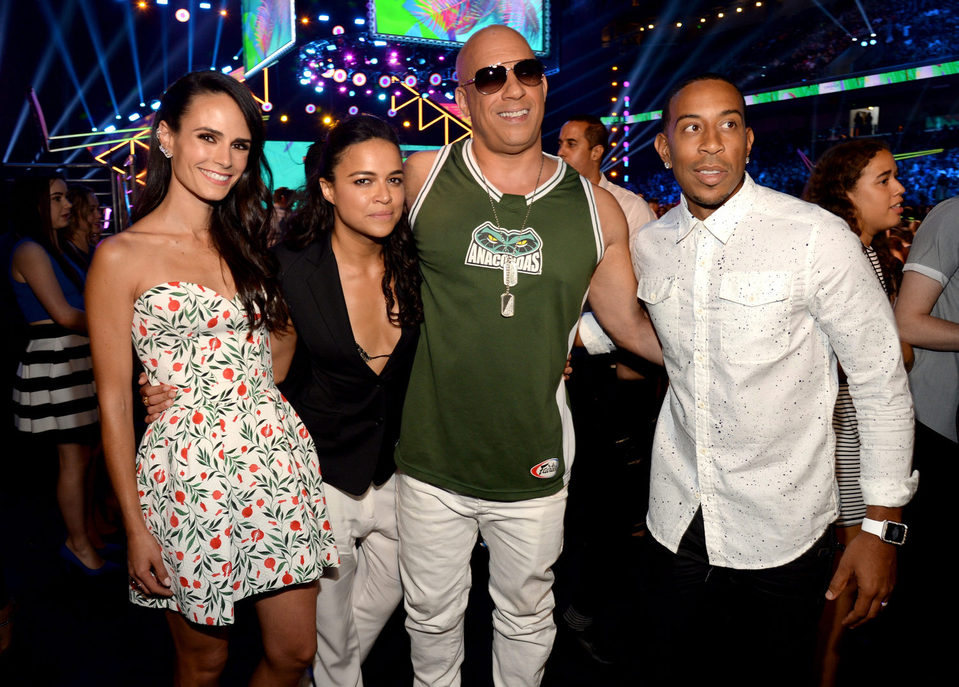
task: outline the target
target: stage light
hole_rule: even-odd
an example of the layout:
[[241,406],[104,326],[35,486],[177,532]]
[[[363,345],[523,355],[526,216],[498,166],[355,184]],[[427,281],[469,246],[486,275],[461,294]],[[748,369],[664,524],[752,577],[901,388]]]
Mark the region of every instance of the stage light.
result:
[[140,107],[144,107],[146,106],[145,102],[142,102],[142,100],[139,104]]
[[646,27],[651,30],[654,29],[654,24],[650,24]]
[[866,40],[862,40],[860,44],[861,46],[861,47],[865,48],[868,46],[868,42]]
[[757,1],[755,4],[756,7],[762,7],[763,5],[764,4],[760,1]]
[[345,30],[343,26],[338,25],[333,27],[332,32],[333,35],[341,35],[345,33]]
[[390,86],[391,82],[391,76],[383,74],[379,77],[378,81],[378,85],[382,88],[386,88]]
[[408,128],[411,126],[411,122],[408,120],[407,120],[403,122],[403,124],[404,128]]
[[434,86],[439,86],[442,82],[442,77],[439,73],[434,73],[429,76],[429,83]]
[[139,120],[141,116],[139,113],[135,112],[128,116],[128,120],[132,122],[135,121]]
[[187,9],[180,9],[176,10],[175,15],[176,20],[182,23],[189,21],[190,17],[190,13]]
[[325,125],[330,125],[332,122],[332,117],[328,115],[327,115],[322,120]]
[[334,81],[338,83],[342,83],[346,81],[348,77],[347,72],[343,69],[336,69],[333,73],[332,77]]
[[360,87],[364,86],[368,80],[364,72],[355,72],[352,78],[352,82],[355,86]]
[[159,109],[160,105],[160,100],[156,99],[150,102],[150,109],[155,111]]
[[719,12],[717,15],[718,18],[724,18],[724,14],[723,12]]
[[321,14],[318,16],[318,20],[322,22],[328,22],[330,18],[331,17],[327,14]]
[[623,82],[623,88],[629,88],[630,86],[630,82],[628,81]]
[[676,26],[677,28],[681,28],[683,25],[683,23],[681,22],[676,22]]
[[395,109],[391,109],[387,111],[387,115],[392,118],[396,116],[397,112]]
[[198,5],[200,9],[203,9],[208,10],[212,7],[210,2],[200,2]]
[[141,9],[146,9],[147,5],[147,3],[143,1],[139,1],[141,2],[138,2],[138,7]]
[[322,85],[318,85],[314,87],[314,91],[317,93],[323,93],[324,89]]
[[300,21],[301,21],[301,24],[306,25],[310,24],[309,23],[309,19],[307,16],[303,16]]
[[285,114],[284,114],[280,116],[280,120],[282,123],[286,123],[288,120],[288,116]]
[[704,18],[700,18],[700,23],[705,23],[706,19]]
[[878,35],[874,32],[873,32],[869,35],[874,38]]
[[615,102],[619,99],[618,98],[614,96],[615,97],[611,97],[611,101],[614,102]]
[[351,97],[355,97],[356,94],[354,90],[350,90],[347,94]]
[[[614,66],[610,69],[612,69],[612,71],[618,71],[618,66]],[[651,26],[650,28],[652,28]]]
[[376,97],[381,101],[385,101],[386,99],[386,95],[382,93],[381,93]]
[[876,45],[876,41],[875,39],[871,39],[869,42],[870,45]]
[[348,111],[350,115],[355,115],[359,112],[359,108],[355,105],[348,108]]
[[110,125],[104,128],[104,133],[112,133],[116,131],[116,127],[114,125]]
[[156,0],[156,4],[165,6],[168,5],[168,1],[170,0]]
[[415,74],[410,73],[403,80],[404,84],[411,88],[417,87],[418,80]]
[[305,106],[305,112],[308,114],[314,114],[316,111],[316,106],[311,103]]
[[354,24],[358,26],[362,26],[366,23],[365,19],[361,18],[355,18],[354,20]]
[[381,40],[374,40],[372,44],[376,47],[384,47],[387,45],[387,41]]
[[742,7],[737,7],[736,10],[737,13],[741,13],[743,11]]
[[220,13],[220,15],[225,17],[228,13],[226,9],[221,9],[219,13]]
[[614,81],[615,82],[611,82],[611,86],[615,87],[618,86],[618,82]]
[[228,74],[232,71],[232,67],[230,65],[226,65],[228,66],[225,66],[221,69],[222,73]]
[[271,102],[263,102],[261,106],[261,109],[265,112],[270,112],[273,108],[273,106]]

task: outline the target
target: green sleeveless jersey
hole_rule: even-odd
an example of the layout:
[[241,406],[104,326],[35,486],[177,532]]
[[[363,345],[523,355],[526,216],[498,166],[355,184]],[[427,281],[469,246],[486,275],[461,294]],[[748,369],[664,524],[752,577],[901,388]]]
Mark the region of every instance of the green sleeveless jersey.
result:
[[[560,490],[568,479],[574,450],[572,426],[562,375],[591,277],[604,248],[591,184],[560,160],[554,175],[528,196],[502,194],[484,181],[468,140],[442,148],[410,213],[423,276],[422,293],[424,320],[403,413],[401,434],[396,453],[397,468],[417,479],[460,494],[493,500],[513,501],[547,496]],[[516,312],[511,318],[501,315],[501,296],[506,290],[503,264],[511,254],[516,268],[516,284],[510,287]],[[501,227],[494,219],[491,195]]]

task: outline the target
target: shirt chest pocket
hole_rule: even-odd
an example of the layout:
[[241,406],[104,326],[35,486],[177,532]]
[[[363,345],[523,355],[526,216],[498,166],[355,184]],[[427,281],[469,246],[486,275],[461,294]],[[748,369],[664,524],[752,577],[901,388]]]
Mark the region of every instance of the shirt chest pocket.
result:
[[676,282],[674,277],[652,276],[643,276],[638,280],[637,297],[646,305],[658,335],[664,346],[671,342],[677,333],[679,316],[678,298],[676,298]]
[[730,361],[749,364],[766,363],[780,358],[788,348],[791,278],[791,272],[737,272],[724,274],[720,286],[720,302],[721,342],[723,353]]

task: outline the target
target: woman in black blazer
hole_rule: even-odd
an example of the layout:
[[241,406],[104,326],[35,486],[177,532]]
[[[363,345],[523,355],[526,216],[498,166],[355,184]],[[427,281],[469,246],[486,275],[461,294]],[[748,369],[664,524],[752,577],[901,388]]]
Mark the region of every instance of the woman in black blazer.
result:
[[[280,281],[295,331],[295,354],[281,388],[303,420],[316,444],[326,489],[327,507],[340,557],[339,571],[322,580],[317,606],[318,649],[314,669],[316,685],[362,685],[360,667],[380,631],[402,598],[398,569],[393,450],[399,434],[401,412],[422,317],[419,268],[405,211],[402,163],[396,134],[386,122],[371,116],[358,116],[343,121],[330,132],[314,168],[309,168],[303,201],[290,219],[285,240],[275,249],[281,265]],[[275,342],[275,361],[280,362],[292,342],[288,339]],[[277,379],[285,372],[276,368]]]

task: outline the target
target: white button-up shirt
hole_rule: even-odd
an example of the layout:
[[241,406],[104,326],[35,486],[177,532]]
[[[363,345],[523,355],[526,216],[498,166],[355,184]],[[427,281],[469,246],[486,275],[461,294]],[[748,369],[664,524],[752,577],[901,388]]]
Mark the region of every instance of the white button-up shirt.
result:
[[910,475],[914,415],[892,311],[857,238],[842,220],[814,205],[756,185],[748,175],[741,189],[702,223],[690,214],[685,200],[659,220],[647,225],[630,241],[640,300],[645,301],[662,344],[670,385],[657,426],[652,459],[648,528],[657,541],[675,552],[698,507],[702,507],[709,561],[713,565],[744,569],[770,568],[792,561],[812,546],[838,514],[832,417],[837,393],[837,355],[846,373],[857,413],[861,442],[861,486],[867,505],[903,506],[915,491],[918,475]]

